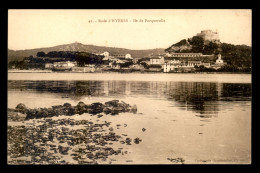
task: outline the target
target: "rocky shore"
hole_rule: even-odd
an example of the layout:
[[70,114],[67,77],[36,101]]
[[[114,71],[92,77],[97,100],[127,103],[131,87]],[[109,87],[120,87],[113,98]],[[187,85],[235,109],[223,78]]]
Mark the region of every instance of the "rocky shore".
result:
[[[90,104],[86,104],[81,102],[74,106],[68,103],[61,105],[52,106],[51,108],[37,108],[33,109],[29,108],[23,103],[18,104],[15,109],[8,108],[8,127],[7,136],[8,148],[7,152],[8,160],[8,164],[17,165],[30,164],[28,165],[41,164],[51,165],[70,164],[82,165],[85,164],[130,164],[142,162],[135,152],[145,147],[151,137],[149,126],[145,125],[140,125],[140,119],[141,113],[137,113],[137,109],[136,105],[130,105],[122,101],[116,100],[113,100],[103,103],[98,102]],[[175,164],[184,164],[185,160],[180,157],[175,158],[167,157],[164,162]],[[139,125],[135,126],[135,119],[139,121]]]
[[[123,146],[136,145],[143,141],[139,137],[131,138],[126,134],[117,134],[114,129],[116,125],[112,125],[112,122],[102,121],[103,114],[113,116],[122,112],[129,112],[136,113],[137,109],[136,106],[131,106],[122,101],[112,100],[104,104],[100,103],[93,103],[88,105],[80,101],[75,107],[67,103],[49,108],[30,109],[20,102],[15,109],[8,109],[8,164],[110,164],[115,160],[113,156],[126,155],[130,152]],[[127,127],[127,124],[117,124],[116,128],[122,127],[123,128]],[[84,119],[84,116],[94,118],[96,120]],[[81,120],[75,119],[75,115],[79,117],[83,116]],[[125,162],[132,162],[130,159]]]
[[[82,115],[80,114],[88,113],[92,115],[96,115],[102,113],[107,114],[114,115],[118,114],[122,112],[129,112],[136,113],[137,109],[136,105],[131,106],[123,101],[119,102],[119,100],[114,100],[106,102],[103,104],[99,102],[95,103],[93,103],[88,105],[83,102],[79,102],[76,106],[72,106],[70,103],[65,103],[61,105],[52,106],[52,108],[44,108],[30,109],[26,107],[27,106],[21,103],[17,105],[15,109],[8,109],[10,113],[11,112],[16,112],[21,113],[26,115],[25,120],[32,119],[37,118],[35,119],[57,116],[62,115],[71,116],[77,114]],[[99,115],[97,116],[101,117],[104,115]]]

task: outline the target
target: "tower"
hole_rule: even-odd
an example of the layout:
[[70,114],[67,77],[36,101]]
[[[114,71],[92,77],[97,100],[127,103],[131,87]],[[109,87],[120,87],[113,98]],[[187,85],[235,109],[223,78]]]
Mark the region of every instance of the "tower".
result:
[[221,58],[221,54],[219,52],[218,57],[217,61],[216,59],[216,64],[223,64],[223,60]]

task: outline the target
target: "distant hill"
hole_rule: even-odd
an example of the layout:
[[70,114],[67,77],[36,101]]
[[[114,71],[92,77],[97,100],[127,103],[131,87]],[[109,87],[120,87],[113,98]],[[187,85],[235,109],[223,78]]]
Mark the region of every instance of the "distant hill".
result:
[[129,53],[132,57],[137,58],[141,58],[149,56],[149,54],[160,54],[164,53],[164,49],[159,48],[157,49],[136,50],[134,50],[122,48],[109,47],[90,45],[85,45],[81,43],[72,43],[70,44],[58,45],[58,46],[43,48],[30,49],[22,50],[12,50],[8,49],[8,62],[15,60],[21,60],[25,57],[34,56],[36,56],[37,52],[41,52],[41,51],[46,53],[53,51],[77,51],[81,52],[98,53],[102,53],[106,51],[107,51],[111,54],[125,54]]

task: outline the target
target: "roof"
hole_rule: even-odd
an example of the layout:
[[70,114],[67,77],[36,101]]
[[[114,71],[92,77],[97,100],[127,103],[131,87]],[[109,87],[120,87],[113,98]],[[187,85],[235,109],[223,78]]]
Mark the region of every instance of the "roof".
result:
[[172,55],[202,55],[202,53],[169,53]]
[[201,61],[188,61],[188,63],[201,63]]
[[184,63],[169,63],[167,64],[174,65],[182,65]]

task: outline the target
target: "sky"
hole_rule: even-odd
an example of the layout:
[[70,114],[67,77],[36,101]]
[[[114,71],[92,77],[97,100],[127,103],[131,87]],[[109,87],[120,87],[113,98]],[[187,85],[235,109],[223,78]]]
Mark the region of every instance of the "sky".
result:
[[[125,10],[56,10],[15,10],[13,9],[8,11],[8,48],[14,50],[20,50],[55,46],[77,42],[84,44],[88,44],[100,46],[116,47],[139,50],[143,49],[166,48],[183,39],[190,38],[203,30],[209,29],[219,32],[219,37],[221,42],[229,43],[237,45],[240,44],[251,46],[252,28],[252,11],[244,9],[220,10],[215,9],[207,10],[181,10],[177,9],[149,10]],[[122,22],[112,21],[114,19],[120,19]]]

